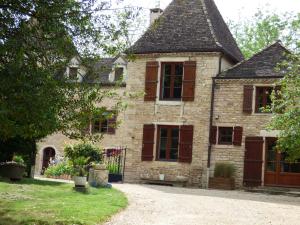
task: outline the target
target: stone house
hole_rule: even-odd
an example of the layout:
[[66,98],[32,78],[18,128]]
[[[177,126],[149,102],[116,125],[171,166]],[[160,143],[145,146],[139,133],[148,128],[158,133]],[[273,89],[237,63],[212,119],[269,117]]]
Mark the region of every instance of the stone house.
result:
[[[213,0],[174,0],[163,12],[159,9],[151,10],[152,24],[146,32],[128,51],[136,56],[134,61],[122,61],[126,76],[125,84],[121,91],[137,92],[144,91],[146,96],[130,101],[132,106],[122,115],[117,116],[124,122],[114,132],[106,135],[101,145],[104,149],[119,146],[127,146],[127,151],[124,182],[140,182],[144,180],[157,180],[159,174],[164,174],[167,181],[175,181],[180,177],[186,177],[190,186],[207,187],[209,177],[213,176],[213,172],[216,162],[232,162],[237,169],[236,184],[239,188],[244,185],[253,186],[267,185],[286,186],[300,186],[300,163],[288,163],[284,161],[284,155],[275,152],[273,148],[278,132],[267,132],[266,126],[272,115],[261,111],[261,108],[270,104],[270,95],[282,75],[274,70],[277,63],[281,61],[286,50],[278,41],[249,59],[245,60]],[[41,142],[37,162],[36,172],[40,172],[42,159],[46,149],[50,147],[58,154],[62,152],[63,144],[70,141],[60,134],[56,134]],[[109,84],[114,81],[113,75],[117,72],[110,72],[106,75],[99,75],[105,88],[109,88]]]

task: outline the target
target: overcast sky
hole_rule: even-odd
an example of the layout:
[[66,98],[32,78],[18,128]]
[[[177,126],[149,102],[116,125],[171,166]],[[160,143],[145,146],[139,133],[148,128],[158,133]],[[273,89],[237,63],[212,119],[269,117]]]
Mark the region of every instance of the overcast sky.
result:
[[[230,19],[231,20],[237,20],[250,17],[255,14],[258,8],[263,9],[267,9],[271,11],[275,11],[280,13],[283,12],[287,12],[300,13],[300,0],[215,0],[216,3],[221,13],[226,20]],[[128,4],[135,6],[141,6],[146,10],[154,7],[160,2],[161,9],[163,9],[173,0],[123,0]]]

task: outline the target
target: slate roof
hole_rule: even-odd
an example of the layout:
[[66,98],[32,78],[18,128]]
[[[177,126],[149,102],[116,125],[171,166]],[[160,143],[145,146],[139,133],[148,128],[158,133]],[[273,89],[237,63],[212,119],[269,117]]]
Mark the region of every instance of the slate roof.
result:
[[149,28],[145,33],[129,50],[130,53],[137,54],[160,53],[193,52],[222,52],[229,56],[233,61],[238,62],[242,60],[243,56],[226,24],[223,19],[213,0],[173,0],[163,13]]
[[290,52],[282,45],[280,41],[278,41],[264,49],[249,59],[241,62],[237,64],[233,67],[219,74],[217,78],[254,78],[277,77],[282,77],[283,75],[282,73],[275,71],[275,66],[285,58],[285,54]]

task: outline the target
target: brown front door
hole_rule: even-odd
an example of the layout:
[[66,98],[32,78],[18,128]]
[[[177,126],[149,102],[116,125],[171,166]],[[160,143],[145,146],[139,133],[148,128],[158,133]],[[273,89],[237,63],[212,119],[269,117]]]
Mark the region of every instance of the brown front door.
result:
[[245,152],[244,165],[244,169],[243,184],[246,186],[260,186],[262,182],[262,177],[263,147],[263,138],[261,137],[246,137],[245,142]]
[[43,174],[45,170],[46,169],[48,168],[51,157],[53,159],[55,156],[55,150],[52,148],[45,148],[43,152],[43,158],[42,169],[41,174]]
[[290,162],[286,160],[287,155],[286,153],[282,153],[276,149],[276,144],[277,138],[266,138],[265,149],[266,149],[265,166],[265,173],[264,184],[267,186],[281,186],[294,187],[292,186],[300,187],[300,160],[296,160],[295,162]]

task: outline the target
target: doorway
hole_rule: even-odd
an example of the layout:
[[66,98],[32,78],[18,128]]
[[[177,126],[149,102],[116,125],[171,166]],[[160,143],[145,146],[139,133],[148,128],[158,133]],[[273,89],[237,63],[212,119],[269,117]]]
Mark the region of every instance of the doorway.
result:
[[50,159],[54,159],[55,157],[55,153],[56,155],[54,148],[48,147],[43,150],[43,156],[42,167],[41,174],[43,175],[45,171],[48,167],[50,162]]
[[264,184],[267,186],[272,186],[295,187],[300,187],[300,159],[292,162],[288,161],[287,158],[288,155],[284,152],[280,152],[276,147],[277,138],[266,138],[265,149],[266,154],[265,159],[265,175]]

